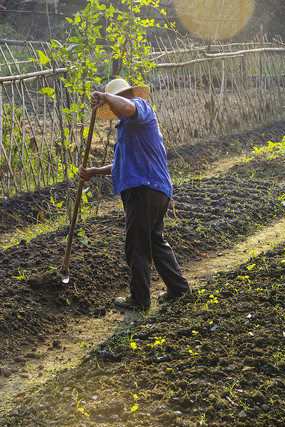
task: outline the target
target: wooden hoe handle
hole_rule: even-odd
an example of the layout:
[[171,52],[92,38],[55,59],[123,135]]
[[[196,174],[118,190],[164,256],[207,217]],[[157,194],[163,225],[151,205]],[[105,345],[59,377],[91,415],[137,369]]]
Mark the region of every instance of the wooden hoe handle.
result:
[[[82,192],[84,181],[79,180],[75,205],[74,206],[74,210],[69,232],[66,250],[63,262],[62,269],[68,270],[71,249],[74,233],[77,217],[79,207],[81,199]],[[96,116],[96,109],[93,109],[91,118],[89,128],[86,147],[83,162],[83,167],[86,168],[90,150],[92,139],[93,132]]]

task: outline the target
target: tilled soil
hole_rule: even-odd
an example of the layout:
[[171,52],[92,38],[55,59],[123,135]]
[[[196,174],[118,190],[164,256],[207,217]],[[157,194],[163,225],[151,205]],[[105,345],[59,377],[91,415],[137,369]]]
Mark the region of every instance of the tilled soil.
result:
[[[158,312],[140,316],[130,330],[115,335],[88,355],[80,367],[60,373],[50,382],[27,393],[13,397],[15,409],[1,412],[3,426],[24,426],[53,425],[59,426],[96,425],[136,426],[247,425],[282,426],[285,420],[284,405],[284,297],[285,243],[281,246],[248,262],[229,273],[219,273],[200,282],[192,294],[171,304],[164,304]],[[129,275],[124,256],[124,215],[117,207],[105,215],[77,225],[70,266],[70,284],[63,285],[57,275],[64,253],[68,228],[40,236],[29,242],[25,241],[0,253],[1,312],[0,316],[1,384],[5,389],[5,378],[9,378],[31,359],[45,357],[36,350],[41,344],[52,342],[50,350],[61,346],[57,341],[51,341],[55,333],[66,333],[70,320],[87,316],[94,319],[105,315],[113,307],[113,301],[128,285]],[[166,237],[173,247],[180,264],[187,274],[187,266],[192,259],[205,259],[219,250],[232,247],[239,241],[263,226],[285,216],[284,193],[284,177],[273,172],[283,167],[277,158],[265,167],[259,164],[264,176],[251,175],[252,164],[244,163],[242,173],[233,170],[222,176],[181,181],[174,185],[174,196],[166,222]],[[276,126],[270,124],[270,139],[281,139],[285,130],[285,122],[278,122]],[[260,136],[260,144],[264,143],[264,128],[252,133],[255,146]],[[29,198],[21,200],[23,218],[28,218]],[[6,218],[12,229],[15,225],[10,222],[13,209],[0,219],[4,228]],[[77,234],[83,227],[88,244],[84,244]],[[236,147],[234,135],[231,142],[226,138],[224,147]],[[159,280],[157,273],[153,270],[152,283]],[[218,141],[216,149],[217,154],[222,146],[222,140]],[[200,148],[201,159],[208,154]],[[189,153],[189,165],[194,160]],[[8,201],[10,210],[13,203]]]
[[218,273],[190,296],[185,296],[171,304],[166,304],[155,314],[137,321],[131,332],[114,336],[89,354],[78,369],[61,373],[51,382],[25,399],[25,405],[20,406],[16,412],[5,418],[6,425],[50,425],[73,426],[77,425],[156,426],[194,426],[199,425],[222,426],[234,425],[241,426],[283,426],[285,417],[284,404],[285,374],[284,349],[284,276],[285,249],[283,244],[272,252],[254,259],[228,274]]

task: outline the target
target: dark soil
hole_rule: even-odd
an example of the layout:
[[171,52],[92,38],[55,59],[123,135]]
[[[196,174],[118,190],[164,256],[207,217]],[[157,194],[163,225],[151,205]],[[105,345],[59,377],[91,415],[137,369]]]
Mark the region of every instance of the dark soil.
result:
[[[90,353],[80,367],[59,374],[40,388],[13,397],[11,411],[0,410],[1,425],[16,426],[95,426],[189,426],[198,425],[221,426],[236,425],[281,426],[285,423],[284,400],[285,396],[284,367],[284,310],[285,240],[283,245],[256,258],[228,273],[219,272],[213,278],[205,277],[191,295],[170,304],[164,304],[158,312],[139,316],[137,322],[126,331],[115,335]],[[57,332],[65,333],[71,319],[104,317],[112,308],[114,299],[128,286],[129,275],[124,256],[124,215],[117,207],[104,216],[89,219],[83,224],[77,224],[70,265],[70,283],[64,286],[56,273],[61,265],[66,245],[67,228],[26,241],[0,252],[0,344],[1,360],[0,373],[4,379],[12,376],[31,358],[38,358],[37,346],[50,343]],[[226,175],[213,178],[192,179],[174,184],[174,196],[166,223],[166,234],[186,275],[189,264],[195,259],[202,259],[222,249],[229,249],[251,233],[285,216],[284,193],[284,176],[275,174],[276,163],[268,163],[268,169],[261,167],[264,176],[252,176],[250,163],[243,163],[243,171],[229,170]],[[207,160],[207,166],[217,158],[251,149],[253,145],[262,145],[268,140],[279,140],[285,135],[285,121],[280,121],[249,133],[230,137],[211,142],[210,149],[213,155],[209,157],[209,143],[198,143],[185,152],[184,160],[193,170]],[[20,226],[20,222],[38,221],[38,211],[30,211],[37,204],[49,202],[49,190],[41,190],[36,195],[28,195],[1,202],[0,209],[2,229],[6,232]],[[171,167],[175,169],[181,160],[170,153]],[[77,233],[83,228],[89,244],[83,244]],[[153,269],[152,282],[160,280]],[[106,195],[111,185],[106,180]]]
[[[115,425],[120,426],[194,426],[198,425],[221,426],[283,426],[285,418],[284,402],[285,392],[284,332],[285,284],[285,251],[283,245],[274,251],[258,257],[228,274],[219,273],[191,295],[171,304],[164,304],[158,313],[136,322],[131,334],[116,335],[90,353],[79,368],[59,374],[34,396],[27,397],[21,407],[5,418],[6,425],[51,425],[72,426],[78,425],[97,426]],[[16,402],[23,400],[21,395]]]
[[234,174],[238,177],[243,178],[252,178],[264,180],[269,180],[280,182],[285,182],[285,165],[284,158],[277,158],[269,159],[257,158],[252,160],[249,164],[243,163],[232,167],[227,173]]

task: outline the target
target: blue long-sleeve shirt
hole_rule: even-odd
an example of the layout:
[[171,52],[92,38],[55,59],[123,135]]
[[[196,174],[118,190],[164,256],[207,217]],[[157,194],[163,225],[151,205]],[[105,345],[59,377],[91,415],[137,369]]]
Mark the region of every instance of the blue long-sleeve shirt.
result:
[[138,115],[134,120],[124,115],[116,126],[117,132],[117,140],[114,146],[114,158],[111,172],[114,191],[114,195],[116,195],[124,190],[142,185],[148,186],[154,189],[159,190],[167,194],[170,199],[172,195],[172,185],[171,180],[167,166],[167,157],[165,148],[163,143],[163,139],[154,110],[148,102],[140,98],[131,98],[136,105]]

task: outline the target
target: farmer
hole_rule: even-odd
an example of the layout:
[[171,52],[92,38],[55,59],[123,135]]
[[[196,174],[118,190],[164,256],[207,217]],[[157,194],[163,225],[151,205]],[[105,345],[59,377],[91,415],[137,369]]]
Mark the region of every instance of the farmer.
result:
[[115,305],[122,308],[131,309],[147,310],[150,305],[150,276],[152,259],[157,270],[167,287],[167,291],[160,295],[160,301],[171,300],[189,291],[188,281],[183,277],[179,266],[171,248],[163,237],[164,219],[172,193],[172,185],[167,166],[166,152],[156,116],[154,111],[150,104],[145,100],[149,94],[149,87],[144,85],[135,86],[131,87],[124,79],[119,78],[108,82],[104,92],[94,91],[91,95],[91,107],[97,109],[97,116],[106,119],[117,118],[121,120],[116,124],[117,134],[117,140],[114,146],[114,156],[113,163],[99,168],[93,167],[86,170],[81,164],[79,172],[79,180],[86,181],[96,175],[112,175],[114,195],[120,194],[122,199],[126,218],[125,250],[127,262],[131,272],[130,295],[126,298],[120,297],[115,300]]

